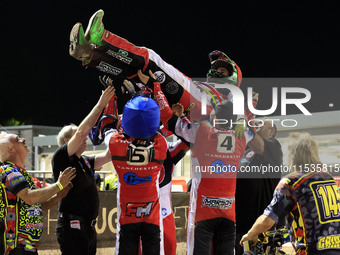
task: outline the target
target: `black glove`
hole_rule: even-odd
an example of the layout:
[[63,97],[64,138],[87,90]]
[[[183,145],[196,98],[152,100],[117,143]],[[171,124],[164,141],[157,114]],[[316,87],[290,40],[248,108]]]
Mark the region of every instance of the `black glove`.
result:
[[103,76],[99,76],[99,80],[102,85],[106,88],[109,86],[113,86],[113,81],[109,76],[105,75]]

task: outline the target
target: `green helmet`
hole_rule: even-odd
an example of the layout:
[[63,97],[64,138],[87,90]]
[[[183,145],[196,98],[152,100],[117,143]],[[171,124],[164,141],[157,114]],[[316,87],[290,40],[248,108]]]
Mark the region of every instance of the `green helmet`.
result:
[[[227,78],[227,80],[231,82],[231,84],[235,85],[239,87],[241,83],[242,75],[241,71],[237,64],[232,60],[224,53],[223,52],[218,50],[213,50],[208,56],[210,61],[211,67],[207,74],[208,79],[209,78]],[[219,71],[218,70],[219,67],[223,67],[227,69],[229,74],[230,75],[225,75]]]

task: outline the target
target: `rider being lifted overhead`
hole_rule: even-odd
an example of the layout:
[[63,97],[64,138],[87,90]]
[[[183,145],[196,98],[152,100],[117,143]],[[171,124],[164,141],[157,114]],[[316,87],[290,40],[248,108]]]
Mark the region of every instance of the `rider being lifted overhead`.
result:
[[[209,83],[196,83],[160,58],[154,51],[143,47],[138,47],[105,29],[102,22],[104,12],[100,9],[91,18],[85,33],[80,23],[75,24],[70,35],[70,55],[77,59],[82,61],[84,66],[90,66],[109,74],[117,81],[128,79],[133,82],[132,87],[124,86],[129,90],[150,90],[155,93],[155,99],[158,103],[157,97],[159,93],[154,92],[154,84],[140,84],[137,76],[138,70],[146,74],[154,75],[156,80],[159,84],[158,92],[162,91],[170,105],[181,103],[189,114],[190,120],[202,120],[201,107],[202,98],[207,94],[213,99],[208,101],[207,111],[208,117],[213,108],[221,108],[221,112],[232,109],[232,94],[227,90],[217,90],[210,83],[216,78],[239,87],[241,80],[241,72],[237,65],[222,52],[214,51],[209,54],[211,69],[208,73]],[[236,158],[241,156],[247,142],[250,138],[246,133],[243,137],[246,127],[241,123],[241,131],[225,129],[218,139],[217,134],[213,133],[214,149],[226,149],[228,154],[233,149],[228,146],[237,147],[237,155],[232,163],[235,167],[238,163]],[[230,189],[229,194],[218,194],[223,198],[223,202],[227,201],[230,205],[226,206],[229,214],[225,217],[232,229],[234,222],[233,200],[234,184],[234,177],[229,178],[220,178],[223,183],[228,182]],[[208,198],[216,198],[216,194],[204,194],[208,199],[204,208],[199,208],[196,215],[191,214],[192,224],[210,219],[198,218],[207,214],[199,212],[212,209],[218,213],[222,210],[208,207],[215,201]],[[211,138],[212,129],[201,126],[198,137]],[[193,190],[201,192],[203,186],[210,186],[212,180],[206,178],[199,190],[196,181]],[[125,140],[117,131],[111,138],[109,146],[114,153],[117,144],[113,144],[116,135]],[[204,147],[196,144],[194,152],[196,156],[204,153]],[[122,242],[120,248],[129,248],[125,245],[129,240],[121,240],[122,234],[117,242]],[[195,203],[191,208],[202,205],[202,200],[191,200]],[[117,165],[126,163],[117,160],[122,159],[120,154],[113,162]],[[127,206],[130,202],[124,197],[120,200]],[[146,211],[149,204],[145,204],[138,211]],[[159,224],[155,236],[160,234],[162,228]],[[204,160],[209,160],[202,157],[202,162],[207,165],[212,163]],[[120,175],[123,180],[126,173],[122,171]],[[126,224],[126,218],[121,221],[121,226]],[[124,126],[124,132],[129,133],[128,127]],[[163,144],[163,140],[157,135],[158,140]],[[135,138],[141,138],[137,135],[129,135]],[[140,144],[133,144],[131,139],[130,143],[136,147]],[[129,114],[124,113],[126,121]],[[225,150],[216,152],[223,154]],[[233,247],[231,239],[229,247]],[[236,123],[236,117],[231,119]],[[203,139],[199,144],[204,145]],[[169,121],[161,121],[165,124]],[[161,110],[164,105],[160,105]],[[196,241],[201,239],[196,237]]]
[[[157,81],[161,84],[161,88],[168,101],[170,106],[179,102],[183,105],[185,110],[189,112],[191,120],[202,120],[201,107],[202,97],[208,95],[213,98],[207,102],[207,115],[212,109],[212,102],[222,101],[224,99],[233,100],[228,90],[223,90],[218,92],[215,88],[207,83],[196,83],[172,66],[167,63],[157,54],[153,50],[143,47],[139,47],[116,35],[105,29],[102,20],[104,12],[99,9],[91,18],[85,33],[81,23],[76,23],[72,29],[70,36],[70,47],[69,51],[71,56],[82,61],[84,66],[90,66],[109,74],[116,80],[121,80],[128,79],[136,82],[135,86],[135,90],[144,89],[144,85],[138,82],[137,71],[140,70],[147,74],[150,69],[155,76]],[[223,78],[222,80],[239,87],[241,82],[242,74],[240,69],[235,62],[230,59],[227,55],[220,51],[215,50],[209,54],[211,68],[207,75],[210,81],[214,78]]]

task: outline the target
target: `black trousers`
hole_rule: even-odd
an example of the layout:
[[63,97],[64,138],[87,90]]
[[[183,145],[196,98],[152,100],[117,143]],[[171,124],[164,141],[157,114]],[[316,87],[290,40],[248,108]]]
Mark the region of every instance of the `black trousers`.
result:
[[125,224],[120,226],[119,238],[119,242],[116,246],[119,250],[119,255],[137,255],[138,253],[140,239],[142,243],[142,253],[146,255],[160,255],[160,227],[156,225],[142,222],[141,223]]
[[19,246],[17,247],[10,252],[9,255],[38,255],[38,253],[36,252],[29,251],[25,251],[23,246]]
[[84,222],[80,222],[79,228],[71,228],[70,219],[62,218],[59,217],[56,228],[56,232],[57,238],[60,248],[62,255],[95,255],[96,253],[97,239],[97,235],[94,227],[89,224],[85,224]]
[[208,255],[212,254],[217,255],[234,255],[235,235],[235,223],[229,219],[223,218],[215,218],[213,219],[205,220],[195,223],[194,242],[194,255]]

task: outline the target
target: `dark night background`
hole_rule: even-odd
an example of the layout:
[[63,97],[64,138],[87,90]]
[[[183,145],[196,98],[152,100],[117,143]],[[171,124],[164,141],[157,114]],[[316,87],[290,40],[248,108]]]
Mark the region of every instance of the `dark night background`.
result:
[[[1,98],[0,123],[4,126],[6,120],[13,118],[27,124],[59,126],[72,122],[78,124],[97,102],[102,87],[97,81],[99,71],[83,69],[82,64],[68,55],[69,33],[73,25],[79,21],[86,27],[89,19],[96,10],[103,9],[105,13],[103,21],[105,28],[127,39],[135,44],[153,49],[166,61],[173,65],[189,77],[204,77],[209,68],[208,53],[216,49],[222,50],[240,66],[244,77],[339,77],[339,48],[340,43],[338,10],[336,2],[318,1],[316,5],[308,1],[281,1],[274,4],[265,4],[258,1],[226,1],[222,3],[211,1],[186,3],[170,2],[158,2],[152,5],[141,1],[106,1],[102,3],[70,2],[66,4],[45,1],[41,4],[27,1],[23,3],[2,3],[1,26]],[[321,84],[308,87],[312,94],[312,100],[308,105],[308,109],[313,112],[329,110],[339,110],[338,97],[340,86],[336,84],[325,86]],[[261,103],[264,107],[269,94],[271,104],[271,90],[258,88]],[[329,108],[330,101],[334,104],[334,108]]]

